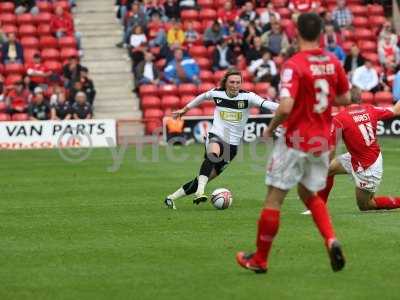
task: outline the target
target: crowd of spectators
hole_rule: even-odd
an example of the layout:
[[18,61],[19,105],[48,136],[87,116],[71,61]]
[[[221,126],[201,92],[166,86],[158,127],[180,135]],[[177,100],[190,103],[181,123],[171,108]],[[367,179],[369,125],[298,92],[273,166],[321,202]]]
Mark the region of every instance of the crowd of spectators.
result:
[[295,22],[300,13],[312,11],[320,14],[324,21],[324,30],[320,42],[321,47],[333,53],[344,65],[350,81],[364,91],[374,92],[381,91],[391,92],[397,90],[400,99],[400,76],[397,69],[400,61],[400,53],[398,39],[390,20],[385,17],[383,7],[374,3],[355,0],[299,0],[243,1],[237,0],[215,1],[202,0],[194,1],[164,0],[116,0],[117,16],[123,28],[123,37],[117,47],[126,47],[132,58],[132,67],[136,80],[136,90],[145,84],[157,85],[191,83],[198,85],[209,80],[202,74],[204,70],[212,71],[216,74],[234,65],[249,75],[245,78],[254,84],[267,83],[264,95],[276,98],[276,90],[279,84],[279,71],[283,61],[297,51]]
[[1,49],[0,100],[0,120],[40,120],[85,119],[93,117],[92,106],[95,99],[96,92],[93,82],[90,78],[88,69],[80,64],[81,50],[80,33],[75,31],[73,17],[73,10],[76,5],[75,0],[64,1],[48,0],[18,0],[13,2],[7,1],[0,1],[0,44]]

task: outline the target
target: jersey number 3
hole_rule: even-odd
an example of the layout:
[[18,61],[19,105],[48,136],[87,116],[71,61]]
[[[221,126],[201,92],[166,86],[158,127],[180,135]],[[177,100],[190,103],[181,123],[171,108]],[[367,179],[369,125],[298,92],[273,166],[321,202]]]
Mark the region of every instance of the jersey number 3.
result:
[[315,95],[317,103],[314,106],[314,112],[321,114],[322,113],[327,109],[328,105],[329,85],[328,81],[325,79],[318,79],[314,81]]

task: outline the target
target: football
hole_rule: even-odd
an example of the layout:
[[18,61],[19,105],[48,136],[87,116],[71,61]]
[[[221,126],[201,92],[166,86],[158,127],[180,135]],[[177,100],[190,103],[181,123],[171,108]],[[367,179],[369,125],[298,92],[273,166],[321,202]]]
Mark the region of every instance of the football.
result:
[[233,201],[232,194],[228,189],[223,188],[219,188],[214,191],[211,196],[211,202],[214,207],[221,210],[226,209],[230,207]]

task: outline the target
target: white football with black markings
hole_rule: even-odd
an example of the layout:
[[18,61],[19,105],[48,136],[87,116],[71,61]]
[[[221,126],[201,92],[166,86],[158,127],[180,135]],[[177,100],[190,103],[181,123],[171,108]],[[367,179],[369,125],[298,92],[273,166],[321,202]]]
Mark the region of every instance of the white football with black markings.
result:
[[211,202],[214,207],[221,210],[226,209],[230,207],[233,201],[232,194],[228,189],[223,188],[219,188],[214,191],[211,196]]

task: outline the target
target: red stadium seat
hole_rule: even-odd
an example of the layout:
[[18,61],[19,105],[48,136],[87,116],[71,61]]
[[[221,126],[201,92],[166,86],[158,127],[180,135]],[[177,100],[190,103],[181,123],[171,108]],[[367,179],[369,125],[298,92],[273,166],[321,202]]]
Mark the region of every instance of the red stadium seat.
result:
[[16,82],[22,80],[22,75],[16,74],[11,74],[7,76],[5,80],[5,86],[11,86],[15,84]]
[[350,41],[344,41],[342,45],[343,50],[347,53],[349,53],[351,49],[351,48],[354,44],[354,42]]
[[48,60],[44,62],[44,66],[45,66],[52,72],[56,74],[61,74],[62,72],[62,67],[63,67],[61,63],[57,60]]
[[376,52],[377,50],[377,43],[372,41],[361,40],[358,45],[362,53],[363,52]]
[[215,46],[208,46],[206,50],[207,50],[207,57],[211,57],[212,59],[214,51],[216,48]]
[[208,83],[205,82],[201,83],[198,87],[198,92],[199,94],[202,93],[206,92],[216,87],[216,85],[212,83]]
[[15,8],[15,4],[11,1],[7,2],[0,2],[0,12],[5,13],[14,13]]
[[174,95],[178,95],[178,90],[176,85],[172,84],[164,84],[166,85],[162,85],[158,88],[158,92],[161,97],[169,95],[176,96]]
[[26,113],[17,113],[12,115],[12,121],[25,121],[29,120],[29,115]]
[[213,77],[213,73],[209,70],[200,70],[200,77],[199,75],[201,82],[205,83],[209,82],[207,83],[212,83],[214,82]]
[[273,0],[272,2],[274,7],[277,9],[277,8],[286,7],[287,3],[287,0]]
[[212,63],[210,59],[203,57],[199,57],[195,58],[195,59],[201,70],[202,69],[207,70],[211,68]]
[[364,28],[356,28],[353,33],[354,38],[356,41],[363,40],[376,40],[376,37],[371,30]]
[[360,5],[351,5],[347,7],[351,10],[351,11],[354,16],[357,17],[364,17],[368,15],[367,11],[368,11],[366,6]]
[[254,84],[251,82],[243,82],[242,85],[242,89],[248,91],[253,92],[255,88]]
[[41,51],[41,56],[43,60],[59,60],[60,58],[60,52],[56,49],[50,48],[46,48]]
[[290,19],[292,14],[292,13],[289,9],[285,7],[280,7],[282,8],[278,8],[277,11],[283,20],[284,19]]
[[157,85],[147,84],[143,85],[142,84],[139,88],[139,94],[141,97],[148,96],[157,96],[158,94],[158,89]]
[[47,1],[38,1],[37,0],[36,5],[41,13],[44,12],[52,13],[53,9],[53,6],[51,2]]
[[379,63],[379,58],[377,53],[371,52],[363,52],[362,55],[366,59],[367,59],[371,61],[373,65],[378,65]]
[[0,20],[3,25],[16,25],[17,22],[15,21],[17,20],[16,15],[15,15],[12,13],[3,13],[3,11],[0,15]]
[[160,107],[161,101],[159,97],[153,96],[144,96],[141,100],[141,106],[143,110],[151,108],[155,108],[159,109]]
[[342,31],[342,35],[344,39],[344,40],[349,41],[355,40],[354,39],[354,35],[352,30],[344,29]]
[[381,16],[373,15],[369,17],[368,21],[371,28],[376,27],[382,26],[387,20],[384,16]]
[[[193,26],[193,29],[198,32],[202,32],[203,30],[202,23],[198,21],[192,21],[191,22],[192,22]],[[183,29],[186,30],[188,29],[190,20],[183,23]]]
[[59,46],[60,49],[65,48],[77,48],[77,42],[75,38],[76,37],[70,36],[64,36],[66,37],[62,37],[58,40]]
[[175,109],[179,108],[180,98],[176,96],[172,96],[171,95],[167,96],[163,96],[161,99],[161,108],[164,109],[164,110],[168,108]]
[[24,59],[25,63],[28,63],[33,61],[33,58],[34,54],[39,53],[41,52],[36,49],[25,49],[24,52]]
[[34,22],[39,26],[39,25],[44,24],[50,24],[50,22],[52,18],[52,14],[49,12],[42,12],[37,15],[33,17]]
[[225,74],[227,72],[223,70],[217,70],[219,71],[215,71],[213,75],[214,82],[217,84],[219,84],[219,83]]
[[205,46],[193,46],[189,48],[189,54],[193,57],[195,58],[200,57],[206,57],[208,56],[207,49]]
[[360,17],[358,16],[353,18],[352,25],[357,28],[362,28],[367,26],[368,24],[368,19],[365,17]]
[[375,102],[378,103],[393,103],[393,95],[389,92],[382,91],[380,92],[375,93]]
[[24,25],[19,26],[18,31],[18,33],[20,37],[27,36],[36,36],[37,34],[37,30],[35,26],[33,25],[28,24],[24,24]]
[[48,24],[43,23],[38,25],[37,30],[38,35],[42,36],[46,35],[48,35],[46,36],[51,35],[52,31],[51,33],[51,28],[49,24]]
[[161,119],[151,119],[145,121],[146,127],[146,133],[149,134],[160,133],[162,132],[161,127],[162,129],[162,123]]
[[44,35],[46,36],[41,36],[39,40],[39,45],[41,49],[48,48],[58,48],[58,42],[57,38],[54,37],[50,35]]
[[17,16],[17,23],[19,26],[24,25],[33,25],[34,23],[34,19],[32,15],[33,14],[28,13],[24,13],[22,14]]
[[163,111],[160,109],[146,109],[148,110],[144,110],[144,118],[149,119],[161,119],[164,115]]
[[23,75],[25,71],[24,65],[23,64],[13,63],[8,63],[10,64],[6,64],[4,69],[4,73],[6,76],[12,74],[18,74]]
[[28,107],[28,103],[21,99],[15,101],[13,101],[11,105],[11,108],[16,111],[23,111],[27,109]]
[[208,116],[212,116],[214,113],[215,108],[211,107],[204,107],[203,110],[203,115]]
[[214,1],[212,0],[198,0],[197,3],[202,9],[209,9],[214,7]]
[[77,49],[73,48],[62,48],[60,52],[60,56],[62,61],[66,60],[71,57],[79,57]]
[[181,18],[183,22],[189,20],[197,20],[198,18],[198,12],[195,10],[183,10],[181,13]]
[[201,9],[199,15],[199,20],[212,20],[212,21],[216,20],[217,16],[217,12],[213,9]]
[[185,106],[197,96],[195,95],[184,95],[186,96],[182,96],[180,99],[179,107],[183,107]]
[[6,34],[13,33],[17,33],[18,29],[15,25],[6,25],[2,26],[2,31]]
[[267,97],[268,95],[268,88],[271,86],[270,83],[256,83],[254,87],[254,92],[263,97]]
[[186,114],[186,116],[202,116],[203,114],[203,110],[200,108],[193,108],[189,110]]
[[32,36],[28,36],[30,37],[25,37],[21,38],[20,42],[24,49],[24,50],[29,48],[31,49],[35,49],[39,48],[39,42],[37,38]]
[[242,71],[243,82],[248,82],[252,81],[252,76],[250,72],[247,69]]
[[6,103],[3,101],[1,101],[0,104],[0,112],[2,113],[6,111],[7,107]]
[[178,87],[178,92],[180,96],[189,95],[197,94],[197,86],[195,84],[187,83],[183,83],[185,84],[180,84]]
[[0,121],[10,121],[11,119],[10,115],[6,113],[0,113]]
[[374,94],[370,92],[362,92],[361,95],[361,102],[363,103],[374,104]]
[[367,6],[368,11],[368,15],[380,16],[384,16],[384,10],[382,5],[374,4]]
[[213,20],[207,19],[203,19],[201,22],[203,30],[201,31],[206,31],[207,29],[211,27],[214,22]]

